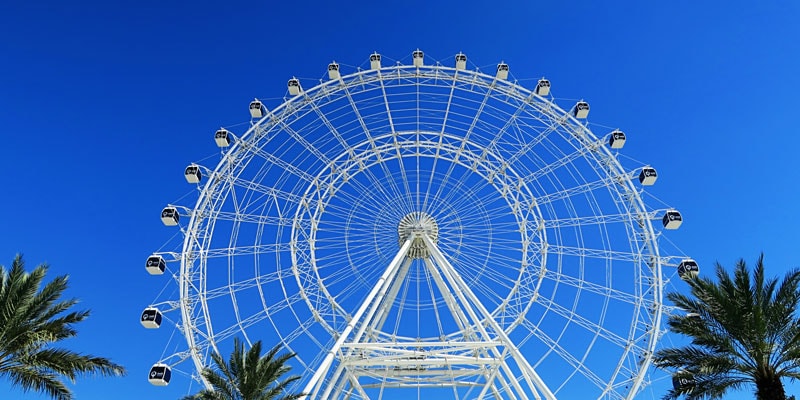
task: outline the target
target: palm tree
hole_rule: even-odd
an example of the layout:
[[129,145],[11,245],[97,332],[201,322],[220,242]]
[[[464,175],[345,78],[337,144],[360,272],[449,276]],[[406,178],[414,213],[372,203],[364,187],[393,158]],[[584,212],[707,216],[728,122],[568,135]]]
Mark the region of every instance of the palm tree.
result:
[[202,376],[215,390],[206,389],[193,396],[189,396],[183,399],[210,400],[291,400],[300,398],[304,394],[282,394],[288,385],[301,377],[292,376],[280,381],[282,376],[290,370],[290,366],[285,363],[296,355],[292,353],[277,354],[281,348],[280,344],[276,345],[265,356],[261,356],[262,341],[255,342],[249,350],[245,352],[244,345],[239,339],[234,338],[234,349],[227,364],[220,354],[212,353],[212,359],[219,372],[207,367],[202,372]]
[[800,321],[795,311],[800,301],[800,270],[789,271],[779,284],[778,278],[766,278],[762,254],[757,261],[751,277],[744,260],[737,261],[732,277],[720,264],[716,263],[716,282],[706,278],[694,278],[687,280],[692,294],[669,293],[667,298],[686,314],[670,316],[668,323],[671,331],[690,337],[692,343],[683,347],[663,349],[655,353],[654,362],[657,367],[679,371],[673,374],[674,387],[664,397],[674,399],[684,394],[687,399],[720,398],[730,389],[739,390],[754,385],[757,400],[786,400],[782,378],[800,379]]
[[44,393],[57,400],[68,400],[73,398],[72,394],[62,381],[64,377],[74,382],[75,378],[82,375],[99,374],[105,376],[124,375],[125,369],[105,358],[81,354],[55,346],[59,341],[76,336],[77,332],[73,326],[90,316],[88,310],[67,312],[77,303],[77,299],[59,300],[67,286],[67,276],[60,276],[43,285],[43,280],[48,269],[46,265],[39,265],[30,273],[25,272],[23,258],[18,254],[13,261],[9,272],[4,266],[0,266],[0,375],[26,392],[31,390]]

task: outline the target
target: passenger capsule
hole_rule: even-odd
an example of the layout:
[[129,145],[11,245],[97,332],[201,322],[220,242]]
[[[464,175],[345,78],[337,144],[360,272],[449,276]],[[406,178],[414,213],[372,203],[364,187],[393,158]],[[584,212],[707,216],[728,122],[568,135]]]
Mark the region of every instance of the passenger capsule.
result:
[[224,128],[220,128],[220,130],[216,131],[215,136],[215,141],[218,147],[226,147],[230,146],[232,134]]
[[680,262],[677,270],[680,278],[684,280],[689,280],[694,278],[699,275],[699,267],[697,263],[692,259],[685,259]]
[[466,55],[462,53],[458,53],[455,57],[455,61],[456,69],[459,70],[464,70],[466,67],[467,57]]
[[339,63],[334,62],[328,65],[328,75],[331,80],[337,79],[341,78],[340,77]]
[[151,255],[146,262],[146,271],[152,275],[160,275],[164,273],[166,267],[166,263],[162,256],[158,255]]
[[200,182],[202,178],[202,174],[199,165],[193,164],[186,167],[184,175],[188,183],[196,184]]
[[609,142],[609,146],[613,149],[619,149],[623,148],[626,141],[626,137],[624,133],[619,130],[614,130],[610,135]]
[[545,96],[549,95],[551,84],[549,80],[543,78],[538,81],[535,91],[536,94],[540,96]]
[[424,54],[421,50],[417,50],[412,53],[413,65],[416,67],[422,67],[424,64]]
[[695,384],[694,377],[689,373],[683,371],[673,375],[672,379],[673,389],[677,391],[687,391],[685,390],[691,391]]
[[287,84],[290,95],[295,96],[299,95],[302,91],[299,80],[295,78],[289,79],[289,80]]
[[170,367],[165,364],[158,363],[158,364],[153,365],[149,372],[148,381],[152,384],[156,386],[166,386],[169,384],[171,377],[171,371]]
[[679,228],[682,223],[682,215],[678,211],[674,209],[669,209],[671,210],[667,210],[662,218],[662,223],[665,229],[673,230]]
[[653,185],[657,179],[657,173],[655,169],[651,167],[644,167],[640,172],[639,176],[639,180],[642,185],[647,186]]
[[580,102],[577,102],[573,109],[573,114],[576,118],[580,119],[584,119],[588,117],[589,109],[589,105],[587,102],[583,101],[578,101]]
[[509,68],[508,64],[502,63],[501,63],[497,65],[496,74],[496,79],[501,80],[505,80],[508,78]]
[[174,207],[168,206],[163,209],[161,215],[161,219],[165,226],[174,226],[178,225],[179,217],[178,210]]
[[162,320],[162,315],[160,311],[156,308],[152,307],[147,307],[142,313],[140,319],[141,324],[146,328],[151,329],[156,329],[160,327]]
[[381,55],[376,52],[371,55],[370,56],[370,63],[371,69],[375,70],[379,70],[381,67]]
[[251,102],[249,107],[250,113],[252,118],[263,118],[266,114],[266,109],[261,101],[257,99]]

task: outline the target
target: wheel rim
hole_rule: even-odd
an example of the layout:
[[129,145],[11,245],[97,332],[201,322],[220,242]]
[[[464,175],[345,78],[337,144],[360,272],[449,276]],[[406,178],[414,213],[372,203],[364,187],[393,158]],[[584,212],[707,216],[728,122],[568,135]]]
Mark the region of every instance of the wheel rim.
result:
[[[291,98],[259,120],[228,149],[205,183],[188,223],[181,258],[180,306],[189,355],[198,369],[207,364],[208,353],[237,334],[248,340],[280,341],[299,354],[297,367],[304,377],[312,374],[327,346],[348,322],[349,315],[398,247],[403,221],[425,215],[436,227],[438,244],[478,293],[507,333],[512,334],[536,369],[564,369],[566,373],[545,373],[551,389],[564,394],[569,382],[585,381],[601,396],[631,398],[641,385],[659,332],[661,308],[661,261],[652,223],[660,211],[647,209],[632,181],[634,174],[622,166],[600,138],[549,98],[540,97],[524,87],[483,74],[441,66],[416,67],[399,65],[375,71],[361,71],[321,84]],[[434,287],[423,268],[411,269],[404,298],[399,293],[393,305],[415,309],[418,316],[434,315],[445,306],[441,295],[410,301],[407,295],[412,285]],[[434,333],[410,330],[398,312],[394,327],[375,331],[380,337],[457,337],[463,330],[440,320]],[[426,288],[412,290],[419,298]],[[371,259],[379,267],[367,268]]]

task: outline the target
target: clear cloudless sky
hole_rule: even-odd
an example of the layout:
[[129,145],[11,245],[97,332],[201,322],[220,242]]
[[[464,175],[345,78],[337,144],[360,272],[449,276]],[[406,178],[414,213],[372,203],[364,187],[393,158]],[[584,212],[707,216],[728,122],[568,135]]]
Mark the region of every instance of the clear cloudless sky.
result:
[[[591,122],[623,129],[630,138],[622,154],[658,167],[659,179],[651,194],[684,214],[685,224],[661,238],[697,260],[706,274],[716,260],[729,267],[741,256],[752,262],[763,250],[771,275],[800,266],[797,229],[800,224],[797,156],[800,134],[796,126],[800,80],[800,3],[793,1],[674,1],[670,2],[520,1],[273,1],[78,1],[6,1],[0,3],[0,189],[0,264],[8,266],[16,253],[24,253],[28,265],[49,262],[52,275],[70,274],[70,294],[93,313],[79,328],[79,337],[64,344],[73,349],[109,357],[129,368],[125,378],[81,378],[72,387],[78,399],[174,399],[193,391],[184,380],[167,388],[152,387],[145,378],[150,366],[165,348],[166,338],[141,328],[137,316],[164,283],[145,273],[142,262],[174,233],[159,222],[160,208],[193,190],[181,177],[185,164],[218,152],[212,140],[216,128],[248,122],[247,104],[255,96],[275,107],[285,92],[287,78],[320,79],[331,59],[350,66],[365,65],[372,50],[409,64],[411,51],[420,47],[429,59],[449,63],[459,50],[488,71],[501,59],[510,64],[512,76],[531,86],[539,76],[547,76],[565,107],[581,97],[592,103]],[[41,399],[15,390],[0,379],[0,398]],[[662,396],[655,390],[643,392],[642,399]],[[749,392],[732,395],[747,399]]]

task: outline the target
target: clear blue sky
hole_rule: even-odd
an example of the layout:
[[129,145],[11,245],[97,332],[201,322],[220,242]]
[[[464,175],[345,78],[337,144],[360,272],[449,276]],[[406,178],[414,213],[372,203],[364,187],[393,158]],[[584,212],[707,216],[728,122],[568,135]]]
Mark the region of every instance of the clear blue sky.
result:
[[[21,251],[30,265],[49,262],[53,274],[70,274],[71,294],[94,312],[68,347],[109,357],[129,368],[125,379],[81,379],[73,386],[78,399],[176,398],[191,391],[187,386],[153,387],[145,379],[148,368],[165,347],[165,339],[142,329],[136,318],[160,287],[143,269],[143,260],[173,234],[157,219],[161,207],[191,191],[180,174],[186,164],[216,152],[211,136],[216,128],[248,121],[247,104],[253,98],[282,97],[288,77],[319,78],[331,60],[360,66],[374,50],[399,60],[418,47],[437,60],[447,60],[462,50],[478,65],[490,66],[504,59],[516,78],[549,77],[563,97],[588,99],[592,105],[591,122],[623,128],[630,138],[624,153],[657,167],[660,175],[654,195],[683,212],[685,224],[668,238],[707,272],[716,260],[730,267],[740,256],[752,261],[764,250],[769,273],[777,274],[800,265],[796,229],[800,225],[797,156],[800,140],[795,121],[800,75],[800,5],[794,2],[634,2],[611,4],[585,1],[431,2],[413,0],[400,3],[366,2],[143,2],[3,2],[0,9],[0,123],[4,130],[0,163],[0,264],[7,265]],[[38,398],[11,391],[11,398]]]

